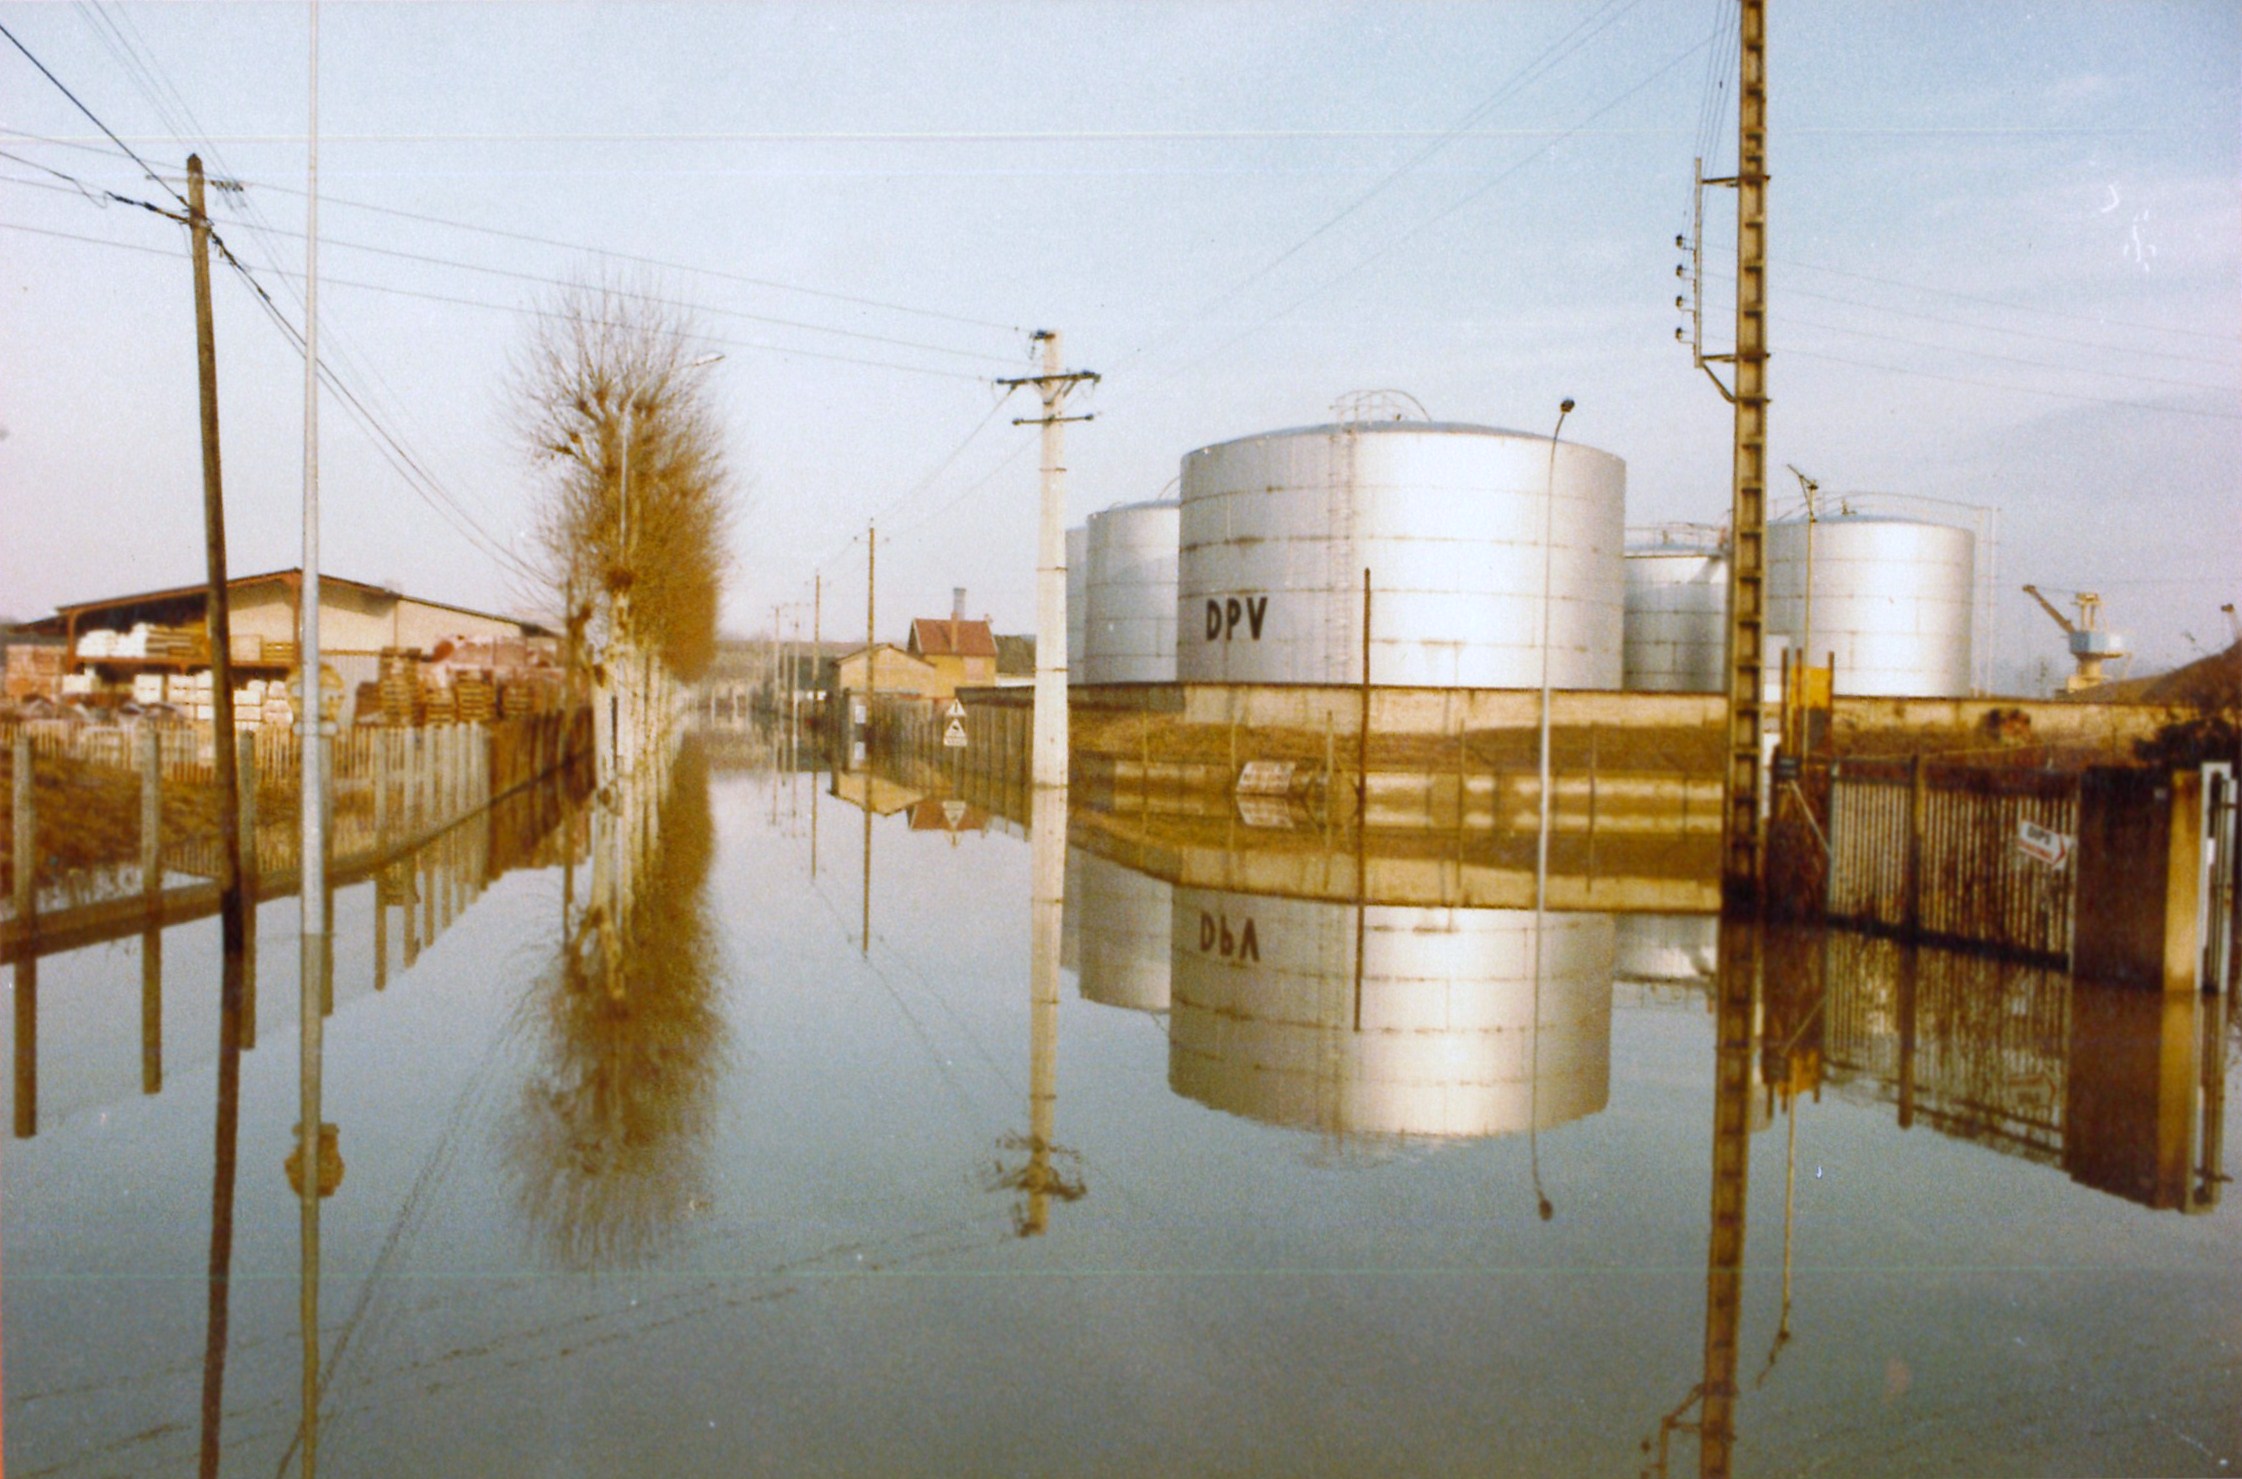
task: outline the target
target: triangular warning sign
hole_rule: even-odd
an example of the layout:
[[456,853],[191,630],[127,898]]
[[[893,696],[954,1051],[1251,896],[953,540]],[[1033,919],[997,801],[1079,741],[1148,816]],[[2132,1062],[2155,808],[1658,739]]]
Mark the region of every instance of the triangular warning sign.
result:
[[954,718],[949,721],[944,733],[943,741],[944,747],[959,748],[967,747],[967,738],[963,723]]
[[957,829],[964,821],[967,811],[967,803],[957,799],[948,799],[943,802],[941,807],[948,827],[953,830]]
[[953,698],[945,712],[945,717],[953,721],[965,719],[967,711],[961,701]]

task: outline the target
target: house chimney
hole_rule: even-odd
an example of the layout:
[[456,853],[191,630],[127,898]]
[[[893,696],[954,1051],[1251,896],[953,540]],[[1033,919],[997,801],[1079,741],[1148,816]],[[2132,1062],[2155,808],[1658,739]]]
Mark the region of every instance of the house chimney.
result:
[[965,619],[966,609],[966,587],[953,588],[953,606],[951,617],[953,622]]

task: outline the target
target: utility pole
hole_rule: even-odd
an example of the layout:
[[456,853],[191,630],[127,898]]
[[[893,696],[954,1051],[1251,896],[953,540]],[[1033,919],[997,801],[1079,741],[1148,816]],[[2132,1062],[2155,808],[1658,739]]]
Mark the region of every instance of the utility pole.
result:
[[1037,568],[1037,660],[1034,707],[1033,780],[1037,787],[1064,786],[1068,778],[1069,747],[1066,630],[1065,478],[1063,424],[1094,419],[1094,415],[1068,416],[1062,412],[1069,393],[1080,384],[1099,382],[1097,373],[1060,370],[1060,333],[1042,329],[1030,338],[1043,346],[1043,371],[1040,375],[997,381],[1006,387],[1034,386],[1044,406],[1041,417],[1014,418],[1013,425],[1035,424],[1042,427],[1042,479]]
[[[1764,841],[1760,821],[1760,755],[1765,638],[1766,236],[1766,113],[1764,0],[1740,0],[1738,165],[1735,177],[1707,179],[1698,163],[1695,241],[1689,242],[1690,265],[1676,270],[1691,281],[1694,299],[1675,303],[1690,315],[1692,356],[1734,408],[1734,427],[1727,644],[1728,722],[1722,876],[1725,905],[1755,910],[1761,898]],[[1737,285],[1735,342],[1732,354],[1705,354],[1701,340],[1702,190],[1707,185],[1731,187],[1737,191]],[[1731,364],[1734,387],[1722,382],[1713,365]]]
[[198,154],[187,159],[193,283],[196,319],[208,591],[206,619],[212,686],[214,768],[219,797],[222,951],[226,959],[240,959],[246,950],[247,922],[244,903],[230,647],[230,618],[220,452],[214,334],[209,271],[209,222],[205,209],[204,175]]
[[1766,255],[1766,101],[1764,0],[1740,0],[1739,149],[1737,171],[1737,284],[1734,383],[1734,452],[1728,648],[1730,698],[1728,770],[1724,827],[1723,893],[1729,904],[1755,906],[1760,902],[1764,864],[1759,802],[1765,621]]

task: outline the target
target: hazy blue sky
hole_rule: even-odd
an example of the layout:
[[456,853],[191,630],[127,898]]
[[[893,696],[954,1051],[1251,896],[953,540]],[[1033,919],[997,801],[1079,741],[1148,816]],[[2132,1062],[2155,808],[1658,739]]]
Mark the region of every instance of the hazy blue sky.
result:
[[[327,6],[322,12],[322,349],[446,493],[501,542],[518,538],[536,479],[505,430],[505,368],[547,280],[599,272],[604,252],[660,258],[659,286],[695,306],[728,358],[711,373],[747,486],[727,624],[753,631],[825,570],[827,633],[862,632],[862,523],[880,513],[883,637],[962,586],[1007,629],[1030,628],[1035,455],[984,379],[1025,370],[1028,328],[1062,328],[1069,362],[1107,375],[1070,438],[1074,514],[1159,494],[1195,445],[1327,418],[1334,398],[1367,387],[1407,389],[1440,418],[1543,430],[1564,395],[1579,400],[1567,434],[1626,458],[1631,522],[1725,516],[1730,413],[1673,337],[1676,251],[1709,88],[1733,67],[1729,3],[1613,0],[1594,4]],[[2013,588],[2095,586],[2153,664],[2220,643],[2219,603],[2242,597],[2242,8],[2227,4],[1776,4],[1770,21],[1773,465],[1798,462],[1831,490],[1880,489],[2000,505],[2005,663],[2062,665],[2059,634]],[[141,198],[156,191],[13,47],[0,48],[0,427],[0,613],[199,577],[201,550],[191,299],[180,228],[124,205],[99,206],[42,167]],[[220,228],[286,308],[302,258],[306,12],[304,6],[2,6],[0,21],[159,170],[176,171],[192,144],[250,187],[216,207]],[[302,368],[240,281],[220,274],[217,313],[233,564],[244,571],[296,563]],[[473,605],[517,605],[522,583],[458,535],[332,400],[323,403],[326,568]],[[1733,164],[1732,97],[1713,99],[1714,170]],[[1708,193],[1714,271],[1732,238],[1732,196]]]

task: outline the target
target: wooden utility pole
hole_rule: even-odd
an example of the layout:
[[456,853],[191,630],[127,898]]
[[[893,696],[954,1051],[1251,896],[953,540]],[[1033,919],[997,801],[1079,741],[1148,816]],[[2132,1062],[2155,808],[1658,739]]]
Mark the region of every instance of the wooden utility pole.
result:
[[223,954],[237,959],[246,948],[246,919],[242,881],[239,788],[233,740],[235,734],[230,648],[230,618],[221,471],[214,336],[209,267],[209,223],[205,208],[204,174],[198,154],[187,159],[193,283],[196,319],[208,591],[206,617],[212,688],[213,753],[220,838],[219,873]]
[[1066,594],[1064,423],[1094,419],[1094,415],[1068,416],[1062,413],[1067,396],[1080,384],[1098,382],[1097,373],[1060,370],[1060,333],[1037,330],[1030,342],[1042,344],[1042,374],[996,382],[1007,387],[1034,386],[1043,403],[1041,417],[1014,418],[1013,425],[1037,424],[1042,428],[1042,473],[1037,566],[1037,654],[1032,774],[1036,786],[1063,786],[1067,783],[1069,750]]

